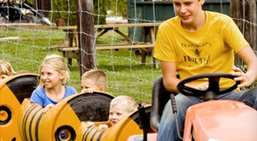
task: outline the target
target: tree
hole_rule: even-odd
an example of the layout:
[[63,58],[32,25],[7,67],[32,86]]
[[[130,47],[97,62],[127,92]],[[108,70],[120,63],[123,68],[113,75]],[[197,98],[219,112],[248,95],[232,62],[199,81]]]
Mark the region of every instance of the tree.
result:
[[[53,5],[52,7],[53,15],[52,13],[54,22],[57,22],[58,19],[61,18],[66,22],[66,25],[76,25],[77,23],[77,17],[76,19],[77,13],[77,8],[76,3],[79,1],[77,0],[54,0],[52,1]],[[103,0],[93,0],[94,6],[94,12],[92,13],[96,22],[95,23],[101,24],[105,24],[106,23],[105,18],[106,17],[107,5],[104,3],[109,3]],[[86,12],[85,10],[84,12]],[[100,22],[97,22],[98,21]]]
[[[254,23],[256,23],[256,1],[254,0],[243,0],[245,1],[239,0],[230,0],[230,14],[231,16],[236,18],[234,21],[238,26],[241,31],[244,35],[246,39],[250,44],[254,51],[255,49],[256,51],[256,27]],[[240,65],[242,64],[240,59],[237,56],[236,58],[236,62],[234,62],[238,65]],[[242,19],[244,20],[239,20]]]
[[[51,16],[52,22],[57,22],[60,18],[64,20],[67,26],[68,25],[76,25],[77,23],[76,17],[77,15],[77,9],[76,4],[78,0],[52,0],[52,6],[50,0],[29,0],[27,1],[31,3],[33,2],[34,6],[38,9],[47,11],[52,10],[53,12],[54,13],[44,12],[45,16]],[[115,15],[120,15],[124,17],[127,17],[127,0],[93,0],[94,6],[94,16],[95,24],[105,24],[106,22],[106,16],[107,10],[111,10],[117,12]]]
[[118,13],[115,13],[119,15],[120,15],[125,18],[127,18],[127,11],[128,3],[127,5],[128,0],[111,0],[111,5],[110,9]]

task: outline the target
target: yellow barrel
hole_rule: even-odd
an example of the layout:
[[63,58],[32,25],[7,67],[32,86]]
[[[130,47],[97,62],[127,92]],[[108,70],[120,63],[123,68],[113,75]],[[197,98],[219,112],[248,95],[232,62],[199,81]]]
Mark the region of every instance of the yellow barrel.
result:
[[21,140],[19,135],[17,118],[20,110],[21,102],[26,98],[30,97],[30,96],[32,92],[38,85],[39,81],[38,76],[37,74],[29,73],[25,73],[23,74],[22,74],[11,76],[5,79],[4,80],[0,85],[0,140],[6,141],[17,140]]
[[[86,122],[81,124],[81,125],[78,132],[78,141],[126,141],[130,136],[139,134],[143,134],[143,130],[141,128],[140,130],[139,121],[139,115],[138,111],[136,111],[121,119],[119,122],[112,126],[107,129],[100,131],[98,131],[98,128],[99,124],[106,124],[106,120],[105,122],[97,122],[94,124],[96,125],[89,128],[86,128]],[[147,106],[146,108],[145,106],[146,120],[146,132],[149,133],[153,133],[152,129],[150,127],[150,116],[151,106]]]
[[21,110],[19,117],[19,132],[20,130],[22,140],[31,141],[38,141],[44,140],[51,141],[56,140],[54,141],[69,140],[77,140],[78,130],[80,126],[82,121],[105,121],[108,119],[110,102],[113,98],[113,96],[109,94],[100,92],[95,92],[93,93],[83,93],[70,96],[58,103],[47,111],[45,113],[43,108],[32,103],[27,99],[22,103]]

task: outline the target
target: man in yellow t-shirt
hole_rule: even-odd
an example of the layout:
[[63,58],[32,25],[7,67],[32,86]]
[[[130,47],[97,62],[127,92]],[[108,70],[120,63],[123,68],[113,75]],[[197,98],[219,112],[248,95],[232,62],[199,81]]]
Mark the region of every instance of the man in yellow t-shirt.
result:
[[[220,72],[225,73],[229,73],[236,77],[233,79],[240,82],[238,88],[249,86],[257,80],[257,59],[254,52],[234,22],[229,16],[219,13],[201,10],[205,0],[173,0],[174,8],[177,15],[176,17],[166,20],[159,26],[154,53],[154,57],[160,60],[163,77],[163,82],[165,87],[168,91],[178,93],[177,84],[183,79],[195,75],[205,73],[216,73]],[[179,140],[177,133],[174,117],[170,102],[168,102],[164,110],[158,133],[158,140],[163,141]],[[178,109],[177,115],[179,119],[179,129],[183,129],[183,124],[187,107],[200,102],[202,100],[194,96],[186,96],[182,94],[179,94],[175,96]],[[235,92],[235,91],[224,94],[218,98],[227,99],[239,100],[256,109],[257,109],[257,89],[253,89],[251,93],[244,94],[247,91]],[[244,62],[249,67],[245,73],[239,68],[234,66],[234,53],[236,53]],[[191,87],[202,90],[208,88],[208,83],[204,81],[200,80],[188,85]],[[220,87],[222,88],[226,88],[232,85],[232,80],[221,80]],[[180,79],[176,78],[176,73],[179,73]]]

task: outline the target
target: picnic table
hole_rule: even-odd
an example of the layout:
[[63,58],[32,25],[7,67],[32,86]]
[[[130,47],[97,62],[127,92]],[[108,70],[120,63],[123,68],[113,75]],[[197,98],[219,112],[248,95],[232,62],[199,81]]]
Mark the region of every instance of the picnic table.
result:
[[[146,53],[152,51],[152,50],[155,44],[155,34],[160,23],[126,23],[122,24],[114,24],[98,25],[94,25],[95,30],[99,30],[101,31],[97,34],[97,38],[101,37],[109,31],[113,30],[121,36],[122,36],[125,41],[128,43],[124,44],[102,45],[98,45],[98,44],[95,46],[96,50],[111,49],[115,49],[134,48],[141,49],[141,63],[145,65],[146,57]],[[68,65],[72,65],[72,58],[77,59],[79,59],[78,35],[77,32],[77,26],[61,26],[57,28],[64,31],[67,33],[68,41],[68,47],[63,48],[59,48],[59,51],[62,51],[64,57],[68,58]],[[132,38],[125,34],[120,30],[121,27],[136,28],[142,28],[142,42],[135,42]],[[148,35],[149,35],[150,39],[150,41],[146,40]],[[155,60],[153,59],[154,60],[154,64],[155,64]]]

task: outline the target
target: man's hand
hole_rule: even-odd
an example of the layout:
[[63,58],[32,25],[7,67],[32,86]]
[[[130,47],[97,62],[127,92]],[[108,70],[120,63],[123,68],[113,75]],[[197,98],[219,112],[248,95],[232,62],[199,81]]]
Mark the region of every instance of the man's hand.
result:
[[185,84],[186,86],[191,87],[195,89],[201,90],[205,90],[208,89],[209,85],[209,82],[205,82],[197,85],[193,84]]
[[252,81],[251,76],[249,76],[240,69],[239,67],[234,66],[232,67],[233,71],[231,74],[236,77],[233,79],[236,81],[240,81],[240,85],[239,83],[238,88],[246,87],[250,86],[253,82],[252,83],[251,79]]

